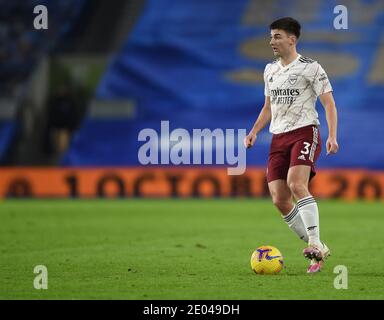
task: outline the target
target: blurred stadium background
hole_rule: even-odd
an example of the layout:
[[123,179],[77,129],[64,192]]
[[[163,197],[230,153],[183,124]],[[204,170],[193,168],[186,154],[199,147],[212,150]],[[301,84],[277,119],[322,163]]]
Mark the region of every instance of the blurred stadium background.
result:
[[[163,166],[155,169],[144,168],[138,163],[137,152],[140,145],[136,137],[142,128],[160,128],[160,120],[170,120],[171,130],[180,127],[190,131],[194,128],[250,128],[263,103],[262,75],[265,64],[273,59],[268,43],[270,21],[283,15],[296,17],[303,24],[303,35],[299,45],[300,52],[319,61],[331,77],[339,113],[339,141],[341,148],[338,156],[320,158],[318,167],[324,170],[313,189],[317,196],[339,198],[383,198],[384,141],[383,112],[384,90],[383,1],[348,1],[349,30],[335,30],[333,25],[335,1],[291,1],[289,6],[278,0],[268,2],[245,0],[233,2],[225,0],[194,1],[144,0],[118,1],[112,7],[107,1],[1,1],[0,102],[0,148],[1,170],[0,195],[4,197],[129,196],[204,196],[239,195],[256,197],[268,195],[263,178],[270,138],[266,129],[260,137],[257,146],[248,153],[247,167],[261,167],[262,171],[249,169],[242,177],[229,177],[210,167],[202,167],[191,170],[170,170]],[[33,7],[38,4],[46,4],[49,12],[49,30],[33,30]],[[322,138],[327,138],[327,128],[323,108],[319,106]]]
[[[315,197],[342,200],[338,202],[325,201],[322,209],[323,229],[341,258],[350,263],[357,263],[356,298],[373,288],[371,296],[380,298],[382,273],[382,257],[376,256],[370,265],[371,279],[366,278],[364,261],[356,259],[368,246],[381,252],[382,206],[384,195],[384,0],[364,0],[339,1],[327,0],[269,0],[127,0],[0,0],[0,197],[6,199],[0,206],[4,218],[0,228],[3,280],[2,297],[25,297],[20,292],[30,291],[30,264],[47,263],[62,276],[63,290],[72,291],[67,283],[75,279],[80,291],[99,287],[90,280],[95,273],[117,291],[121,289],[121,268],[130,271],[132,287],[142,288],[141,292],[130,292],[126,297],[155,298],[171,297],[177,288],[195,285],[197,290],[214,263],[212,281],[240,281],[234,286],[227,285],[227,297],[253,298],[264,291],[249,285],[248,270],[238,279],[235,271],[240,260],[248,268],[249,246],[270,242],[289,255],[296,250],[288,245],[286,226],[274,216],[272,202],[257,199],[269,196],[265,180],[265,168],[271,136],[266,128],[253,148],[247,152],[247,172],[240,176],[228,176],[226,168],[211,166],[142,166],[138,161],[138,132],[144,128],[160,129],[160,120],[168,120],[172,129],[214,128],[250,129],[263,103],[263,69],[273,58],[269,45],[269,24],[274,18],[291,15],[302,23],[302,37],[299,43],[299,52],[320,62],[330,76],[339,113],[338,141],[341,149],[337,155],[326,157],[323,149],[318,165],[318,175],[310,185]],[[206,202],[137,200],[132,198],[172,197],[238,197],[243,199]],[[46,5],[49,13],[49,30],[33,30],[33,7],[38,4]],[[334,6],[344,4],[348,9],[348,30],[334,30]],[[18,201],[27,198],[129,198],[124,202],[83,201]],[[181,254],[187,257],[182,261],[184,285],[167,277],[180,265]],[[327,127],[323,108],[318,104],[322,139],[327,138]],[[267,279],[269,285],[282,294],[285,281],[290,288],[291,282],[283,277],[277,286]],[[210,293],[205,297],[220,298],[216,284],[204,286]],[[297,294],[324,295],[310,287],[304,290],[292,286]],[[213,247],[217,250],[193,260],[194,251]],[[160,277],[155,279],[149,256],[156,256]],[[358,235],[361,249],[358,253],[348,251]],[[305,271],[302,259],[291,258],[290,264]],[[176,297],[198,298],[192,289]],[[256,221],[264,226],[256,233],[252,226]],[[87,270],[84,274],[72,275],[69,270]],[[352,200],[365,200],[357,205],[347,203]],[[338,242],[341,225],[344,242]],[[236,295],[240,287],[250,292]],[[155,292],[144,296],[145,288]]]

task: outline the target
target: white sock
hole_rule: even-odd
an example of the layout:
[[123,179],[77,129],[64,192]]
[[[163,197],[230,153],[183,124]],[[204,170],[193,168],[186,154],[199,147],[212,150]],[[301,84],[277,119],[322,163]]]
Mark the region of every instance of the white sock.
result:
[[291,211],[285,216],[282,216],[284,220],[292,231],[294,231],[299,237],[301,239],[307,243],[308,243],[308,237],[306,229],[304,225],[300,214],[299,213],[297,206],[295,205]]
[[311,244],[323,246],[321,245],[320,238],[319,216],[318,207],[316,201],[312,196],[309,196],[304,198],[297,201],[296,205],[298,209],[302,219],[304,225],[308,235],[308,243]]

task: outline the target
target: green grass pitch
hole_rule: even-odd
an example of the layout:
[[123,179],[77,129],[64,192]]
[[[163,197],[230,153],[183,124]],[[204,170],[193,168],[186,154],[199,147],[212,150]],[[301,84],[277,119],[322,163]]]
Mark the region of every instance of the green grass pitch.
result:
[[[5,201],[0,204],[0,299],[221,299],[384,299],[384,243],[383,238],[384,216],[383,203],[319,201],[322,239],[330,246],[332,254],[321,273],[313,275],[306,274],[307,261],[302,257],[302,250],[305,246],[280,218],[270,200],[223,199],[207,200],[57,200]],[[254,249],[260,245],[274,245],[283,253],[286,267],[280,274],[271,276],[253,274],[250,267],[250,257]],[[33,284],[35,275],[33,271],[36,265],[45,265],[48,269],[48,290],[35,290]],[[336,265],[345,265],[348,269],[348,289],[334,289],[334,280],[337,275],[333,272]]]

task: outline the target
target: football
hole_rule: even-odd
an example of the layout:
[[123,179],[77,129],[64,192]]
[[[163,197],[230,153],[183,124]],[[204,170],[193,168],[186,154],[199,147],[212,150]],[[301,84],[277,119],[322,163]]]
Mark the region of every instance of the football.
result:
[[280,251],[276,248],[272,246],[259,246],[253,253],[251,257],[251,266],[253,271],[257,274],[277,274],[282,270],[284,266],[283,257]]

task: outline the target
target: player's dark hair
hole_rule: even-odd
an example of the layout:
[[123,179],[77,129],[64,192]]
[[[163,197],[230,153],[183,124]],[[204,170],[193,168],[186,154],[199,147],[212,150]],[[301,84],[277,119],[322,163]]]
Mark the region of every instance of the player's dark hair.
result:
[[284,17],[274,21],[270,24],[270,29],[280,29],[286,31],[286,32],[295,35],[297,39],[298,38],[300,37],[301,26],[299,22],[296,20],[290,17]]

